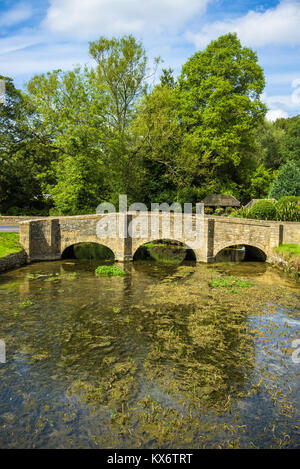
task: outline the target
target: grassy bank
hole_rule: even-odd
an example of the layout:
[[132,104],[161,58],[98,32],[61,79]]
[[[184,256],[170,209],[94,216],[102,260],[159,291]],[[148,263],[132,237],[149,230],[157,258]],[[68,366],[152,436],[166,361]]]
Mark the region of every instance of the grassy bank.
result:
[[277,255],[285,262],[280,265],[277,262],[278,267],[283,267],[285,271],[292,274],[294,277],[298,278],[300,275],[300,245],[294,244],[284,244],[280,246],[275,248],[274,249]]
[[8,255],[22,251],[22,247],[19,242],[19,235],[16,233],[8,233],[4,232],[6,233],[0,233],[0,258],[2,258]]

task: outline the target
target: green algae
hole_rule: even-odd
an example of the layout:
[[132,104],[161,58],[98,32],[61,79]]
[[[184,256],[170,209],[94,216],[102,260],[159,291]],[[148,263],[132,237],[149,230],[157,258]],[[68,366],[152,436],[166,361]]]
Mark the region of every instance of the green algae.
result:
[[[48,267],[53,277],[58,277],[65,294],[59,296],[56,283],[44,284],[44,291],[39,290],[45,279],[26,279],[26,273],[34,273],[37,266],[27,266],[24,271],[24,285],[16,287],[15,299],[8,295],[4,300],[2,309],[1,336],[6,338],[11,352],[9,367],[0,371],[3,384],[2,399],[6,411],[0,409],[0,426],[7,425],[0,439],[2,447],[29,446],[34,442],[37,447],[206,448],[296,447],[298,435],[296,427],[298,414],[296,387],[297,370],[291,361],[291,341],[299,336],[295,322],[299,313],[299,292],[279,276],[270,284],[263,274],[240,275],[231,267],[183,265],[177,268],[163,267],[156,270],[152,264],[134,266],[121,283],[117,282],[112,290],[107,289],[112,281],[108,278],[94,276],[94,266],[75,265],[78,282],[70,282],[56,271],[61,262]],[[233,277],[252,284],[251,288],[235,287],[247,293],[247,297],[232,294],[227,287],[212,287],[211,282],[218,277]],[[16,320],[13,314],[20,302],[19,292],[35,306],[23,310]],[[23,381],[22,366],[27,366],[26,386]],[[15,393],[17,401],[8,400]]]
[[123,276],[127,273],[118,267],[113,265],[111,266],[105,266],[101,265],[100,267],[99,265],[95,271],[97,275],[102,276]]

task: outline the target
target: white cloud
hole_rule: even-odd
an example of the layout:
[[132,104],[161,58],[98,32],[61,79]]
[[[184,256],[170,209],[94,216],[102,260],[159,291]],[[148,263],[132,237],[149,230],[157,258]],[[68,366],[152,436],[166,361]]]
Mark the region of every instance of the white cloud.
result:
[[197,33],[188,33],[186,37],[194,43],[197,47],[201,48],[207,45],[211,40],[229,32],[236,32],[243,43],[247,45],[257,47],[271,44],[278,45],[300,45],[300,3],[296,0],[282,0],[275,8],[271,8],[261,12],[257,11],[250,11],[244,16],[238,18],[215,22],[205,26]]
[[198,13],[204,12],[207,5],[211,0],[100,0],[50,0],[50,4],[44,24],[50,31],[69,35],[82,38],[89,38],[96,34],[100,35],[104,34],[117,35],[126,33],[141,34],[143,35],[174,31],[188,20]]
[[275,109],[267,112],[266,117],[267,120],[273,122],[277,119],[280,118],[287,118],[288,116],[287,112],[284,111],[280,109]]
[[32,16],[32,9],[29,4],[22,3],[20,3],[13,8],[3,13],[0,18],[0,26],[3,27],[8,27],[13,26],[22,22],[26,20]]

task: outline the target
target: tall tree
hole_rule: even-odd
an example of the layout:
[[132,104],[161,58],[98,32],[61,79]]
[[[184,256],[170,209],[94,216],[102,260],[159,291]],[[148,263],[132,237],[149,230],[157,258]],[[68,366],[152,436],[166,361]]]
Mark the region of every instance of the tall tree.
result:
[[274,198],[278,200],[284,196],[300,196],[300,169],[294,161],[288,161],[286,164],[281,166],[274,180],[270,190],[269,196]]
[[294,161],[300,167],[300,114],[291,122],[284,137],[282,138],[281,143],[281,150],[283,157],[284,161]]
[[32,113],[32,109],[28,104],[26,96],[16,89],[11,78],[0,76],[0,78],[5,84],[5,101],[0,103],[0,212],[5,213],[26,214],[33,210],[39,211],[47,207],[46,199],[43,197],[41,173],[47,169],[50,163],[51,153],[40,140],[40,139],[33,134],[28,124],[28,118]]
[[87,69],[78,68],[69,72],[63,72],[59,70],[43,75],[33,77],[28,84],[28,92],[35,111],[31,124],[33,131],[43,139],[48,139],[56,156],[53,160],[52,168],[55,180],[54,184],[48,185],[47,190],[54,198],[56,208],[60,213],[71,214],[80,211],[93,211],[102,200],[106,198],[108,192],[106,181],[104,163],[105,154],[104,145],[107,129],[106,116],[106,107],[107,99],[103,90],[99,88],[92,72]]
[[[97,63],[97,78],[99,86],[103,88],[108,100],[107,108],[109,135],[107,142],[106,149],[109,155],[109,167],[111,175],[111,189],[112,197],[116,199],[119,193],[126,193],[132,201],[139,196],[142,182],[139,177],[140,171],[140,163],[137,152],[132,149],[132,137],[130,131],[130,127],[136,112],[136,103],[146,91],[149,75],[147,69],[147,58],[142,44],[131,35],[109,39],[102,37],[97,41],[90,43],[90,53]],[[157,65],[159,59],[154,61]]]
[[257,62],[257,56],[250,48],[243,47],[235,34],[227,34],[210,43],[204,51],[196,52],[183,67],[179,79],[178,94],[179,118],[187,139],[198,160],[198,168],[194,183],[199,186],[205,184],[208,193],[216,190],[223,191],[231,191],[239,196],[246,176],[255,170],[256,165],[252,157],[254,146],[254,130],[263,120],[266,109],[260,98],[265,84],[263,71]]

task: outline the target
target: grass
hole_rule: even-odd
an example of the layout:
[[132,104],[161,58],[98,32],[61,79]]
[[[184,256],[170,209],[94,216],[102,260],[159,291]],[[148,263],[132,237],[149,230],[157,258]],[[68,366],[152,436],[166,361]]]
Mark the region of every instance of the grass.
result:
[[126,272],[116,266],[99,266],[95,271],[97,275],[102,276],[122,276],[126,275]]
[[275,248],[276,251],[280,253],[285,253],[288,255],[298,257],[300,258],[300,245],[294,244],[284,244],[280,246]]
[[19,235],[16,233],[8,233],[4,232],[6,233],[0,233],[0,258],[2,258],[14,253],[21,252],[23,249],[19,242]]
[[215,288],[220,287],[231,288],[235,287],[242,288],[248,288],[253,286],[254,285],[250,283],[233,276],[229,276],[227,277],[218,277],[214,279],[210,282],[211,287]]
[[284,263],[277,263],[278,267],[282,268],[296,280],[300,277],[300,245],[294,244],[284,244],[274,248],[275,252],[286,262]]

